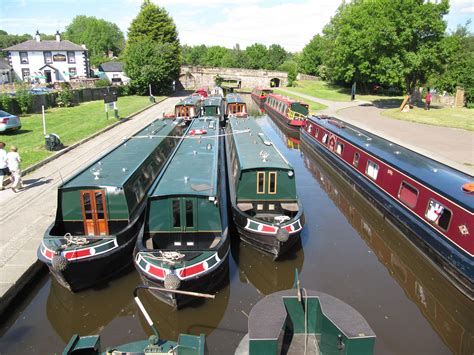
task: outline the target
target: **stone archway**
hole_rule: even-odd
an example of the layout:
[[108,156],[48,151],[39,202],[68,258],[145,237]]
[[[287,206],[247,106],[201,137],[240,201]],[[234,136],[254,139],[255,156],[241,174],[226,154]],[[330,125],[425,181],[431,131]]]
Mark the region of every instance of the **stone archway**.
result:
[[280,79],[278,78],[272,78],[270,81],[270,87],[280,87]]
[[196,78],[189,72],[186,73],[179,76],[179,82],[184,89],[196,89]]

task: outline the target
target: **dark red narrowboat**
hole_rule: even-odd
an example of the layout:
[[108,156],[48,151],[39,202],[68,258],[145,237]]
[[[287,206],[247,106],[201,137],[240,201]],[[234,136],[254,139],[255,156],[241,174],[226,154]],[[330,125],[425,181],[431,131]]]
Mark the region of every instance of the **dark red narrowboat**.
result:
[[276,94],[269,94],[264,105],[265,110],[269,115],[282,122],[288,127],[297,130],[304,125],[309,112],[309,106],[305,103],[291,99],[282,95]]
[[263,107],[269,94],[273,94],[273,90],[269,88],[265,88],[257,87],[252,90],[251,96],[253,100],[257,103],[259,107]]
[[409,237],[453,284],[471,299],[474,299],[474,193],[469,189],[474,179],[471,175],[466,174],[380,137],[333,118],[322,116],[315,116],[308,119],[301,131],[302,144],[307,145],[341,171],[343,176],[348,180],[388,218]]

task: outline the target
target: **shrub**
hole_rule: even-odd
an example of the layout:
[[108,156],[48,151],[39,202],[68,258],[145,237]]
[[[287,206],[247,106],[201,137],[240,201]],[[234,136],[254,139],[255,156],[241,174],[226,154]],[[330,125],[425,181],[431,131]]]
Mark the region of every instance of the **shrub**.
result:
[[0,94],[0,108],[5,111],[10,112],[11,110],[12,98],[10,95],[6,94],[2,94],[1,96]]
[[64,86],[63,90],[59,91],[58,93],[57,102],[56,102],[58,107],[67,107],[72,106],[72,100],[73,94],[71,90],[66,86]]
[[110,86],[110,84],[108,80],[106,79],[100,79],[96,81],[95,82],[95,87],[106,87]]
[[21,85],[16,91],[16,97],[21,113],[26,113],[30,111],[32,104],[32,94],[30,93],[25,85]]

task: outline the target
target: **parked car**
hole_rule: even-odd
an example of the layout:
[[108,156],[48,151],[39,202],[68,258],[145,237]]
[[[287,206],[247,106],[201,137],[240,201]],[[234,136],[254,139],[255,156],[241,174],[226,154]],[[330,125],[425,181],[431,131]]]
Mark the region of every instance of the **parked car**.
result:
[[17,130],[21,128],[21,122],[19,117],[15,115],[13,115],[7,112],[0,110],[0,132],[5,132],[11,130]]

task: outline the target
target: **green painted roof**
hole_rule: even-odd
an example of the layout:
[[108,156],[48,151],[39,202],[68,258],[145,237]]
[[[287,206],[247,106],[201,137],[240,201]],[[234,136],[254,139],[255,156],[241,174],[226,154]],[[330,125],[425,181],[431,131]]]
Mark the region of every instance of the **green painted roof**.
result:
[[[217,195],[218,145],[219,123],[217,119],[213,117],[201,117],[193,120],[186,135],[166,169],[159,179],[155,183],[151,190],[150,196],[155,197],[171,195],[186,195],[213,196]],[[191,131],[200,129],[204,129],[208,132],[203,135],[198,135],[192,136]],[[212,149],[207,149],[209,144]]]
[[[255,118],[251,117],[247,118],[241,118],[229,117],[228,121],[232,130],[235,144],[240,165],[242,170],[267,168],[276,169],[292,170],[293,168],[276,148],[271,141],[262,131]],[[249,133],[235,133],[246,130],[250,130]],[[265,160],[263,158],[264,153],[268,154]]]
[[233,93],[231,93],[226,95],[226,99],[227,103],[240,103],[245,104],[245,102],[241,97],[239,94]]
[[[77,174],[72,177],[63,184],[61,188],[87,187],[106,186],[119,187],[123,186],[136,170],[166,136],[170,135],[175,125],[172,121],[164,121],[160,119],[155,121],[129,138],[111,151],[102,156]],[[91,171],[95,169],[100,169],[100,177],[97,181]]]
[[198,95],[191,95],[179,101],[175,106],[183,106],[192,105],[196,105],[201,101],[201,97]]
[[204,106],[220,106],[223,100],[223,98],[219,96],[210,96],[204,100]]

